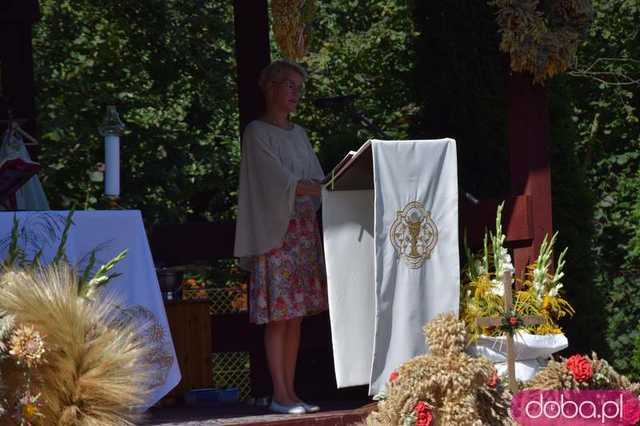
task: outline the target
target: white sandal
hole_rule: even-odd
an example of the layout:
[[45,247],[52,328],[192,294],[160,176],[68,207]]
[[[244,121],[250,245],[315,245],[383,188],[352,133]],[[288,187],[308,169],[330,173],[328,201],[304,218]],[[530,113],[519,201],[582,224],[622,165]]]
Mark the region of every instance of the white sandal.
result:
[[273,399],[270,405],[269,409],[274,412],[282,414],[305,414],[307,411],[303,404],[299,403],[287,405],[278,403]]
[[316,405],[309,404],[305,402],[301,401],[299,404],[305,409],[307,413],[312,413],[320,411],[320,407]]

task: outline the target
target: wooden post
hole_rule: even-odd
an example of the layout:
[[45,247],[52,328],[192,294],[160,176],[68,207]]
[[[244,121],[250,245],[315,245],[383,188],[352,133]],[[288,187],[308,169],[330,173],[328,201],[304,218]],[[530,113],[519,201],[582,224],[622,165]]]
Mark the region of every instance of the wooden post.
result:
[[[518,391],[518,387],[515,374],[515,359],[516,355],[514,350],[513,333],[506,333],[507,356],[507,360],[509,384],[510,389],[513,395]],[[510,271],[505,271],[502,278],[504,290],[503,296],[504,306],[504,315],[506,316],[511,314],[513,310],[512,281],[512,276]],[[501,325],[503,318],[494,318],[484,317],[477,320],[478,327],[497,327]],[[541,316],[523,316],[522,321],[525,326],[541,324],[544,320]]]
[[[35,101],[35,93],[32,40],[32,26],[39,18],[39,4],[37,0],[18,0],[20,1],[4,2],[0,5],[0,61],[2,92],[4,98],[0,105],[0,120],[6,120],[8,116],[8,109],[11,109],[13,118],[21,118],[27,120],[22,126],[28,133],[37,137]],[[32,158],[36,159],[37,153],[36,147],[28,146]]]
[[507,84],[508,108],[508,135],[510,155],[511,192],[514,196],[527,195],[531,201],[529,215],[532,225],[532,239],[514,246],[514,265],[516,269],[516,276],[521,276],[526,266],[536,258],[541,244],[546,234],[553,235],[550,166],[550,129],[546,90],[543,86],[533,84],[531,75],[512,72],[508,77]]
[[[240,124],[240,136],[247,124],[261,115],[264,108],[264,100],[258,85],[260,71],[270,63],[270,51],[268,17],[268,0],[234,0],[236,51]],[[268,371],[264,348],[263,339],[255,336],[262,334],[256,331],[251,337],[251,384],[253,396],[258,397],[263,397],[271,394],[271,383]]]
[[237,83],[238,87],[240,122],[241,135],[246,125],[251,121],[259,117],[264,108],[264,100],[258,85],[258,79],[261,70],[270,63],[270,53],[268,15],[268,0],[234,0],[237,73],[238,79]]

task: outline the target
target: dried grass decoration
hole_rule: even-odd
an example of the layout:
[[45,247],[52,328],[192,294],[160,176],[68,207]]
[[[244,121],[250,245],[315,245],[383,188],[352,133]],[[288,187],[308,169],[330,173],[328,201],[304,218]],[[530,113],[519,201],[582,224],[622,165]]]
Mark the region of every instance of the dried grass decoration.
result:
[[513,424],[509,415],[510,394],[500,381],[491,362],[483,358],[474,358],[464,353],[466,338],[465,324],[452,314],[441,314],[425,326],[424,330],[431,354],[416,357],[403,364],[390,376],[386,392],[378,396],[378,410],[370,414],[366,421],[368,425],[428,426],[507,425]]
[[545,80],[568,69],[574,61],[577,49],[593,18],[593,9],[591,0],[557,0],[544,2],[542,8],[539,0],[493,0],[488,3],[498,9],[496,18],[501,36],[500,49],[510,55],[511,70],[518,72],[530,72],[533,76],[534,82],[541,83]]
[[315,0],[271,0],[272,27],[277,44],[283,56],[293,60],[299,60],[303,58],[308,50],[311,38],[311,25],[316,9]]
[[8,343],[11,356],[2,361],[2,375],[6,387],[7,415],[20,424],[83,425],[132,424],[136,417],[132,409],[144,402],[151,368],[147,369],[143,361],[148,358],[150,348],[137,332],[138,324],[124,322],[118,315],[119,309],[115,300],[102,298],[99,302],[78,295],[78,276],[64,264],[34,270],[5,273],[0,280],[0,309],[4,314],[11,313],[13,324],[18,324]]

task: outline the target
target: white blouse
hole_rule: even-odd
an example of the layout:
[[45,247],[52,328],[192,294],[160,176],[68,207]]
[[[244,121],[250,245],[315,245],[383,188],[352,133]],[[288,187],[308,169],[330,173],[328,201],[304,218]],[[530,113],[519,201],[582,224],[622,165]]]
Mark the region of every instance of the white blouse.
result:
[[241,258],[240,266],[248,266],[247,258],[263,254],[281,246],[294,210],[296,185],[300,180],[311,180],[320,181],[325,177],[316,155],[303,128],[294,124],[292,128],[287,130],[256,119],[248,124],[244,132],[240,170],[234,256]]

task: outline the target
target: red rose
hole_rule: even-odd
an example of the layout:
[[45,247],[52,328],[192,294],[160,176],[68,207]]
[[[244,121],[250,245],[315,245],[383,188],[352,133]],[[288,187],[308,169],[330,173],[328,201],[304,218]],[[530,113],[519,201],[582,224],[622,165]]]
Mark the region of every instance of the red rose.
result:
[[498,380],[498,375],[496,370],[494,367],[491,374],[487,380],[487,386],[491,387],[489,388],[494,388],[497,386]]
[[398,372],[394,370],[391,374],[390,373],[389,380],[390,382],[394,382],[399,376]]
[[514,327],[518,325],[518,318],[514,316],[513,316],[509,318],[509,322],[512,327]]
[[416,416],[416,426],[428,426],[432,423],[433,419],[433,415],[429,407],[424,402],[420,401],[416,404],[414,409]]
[[587,381],[592,378],[593,372],[592,367],[590,362],[584,357],[580,355],[573,355],[567,359],[566,364],[567,368],[569,369],[576,381],[581,382]]

